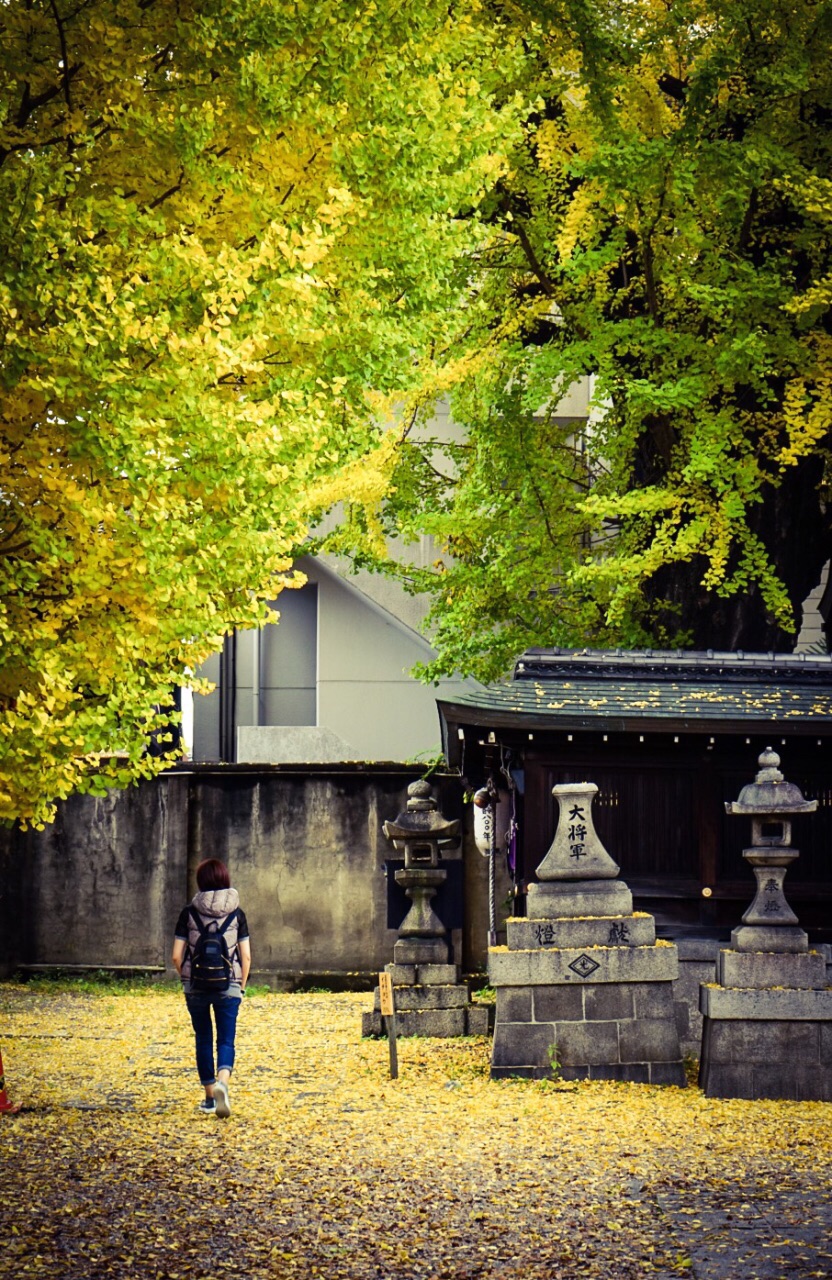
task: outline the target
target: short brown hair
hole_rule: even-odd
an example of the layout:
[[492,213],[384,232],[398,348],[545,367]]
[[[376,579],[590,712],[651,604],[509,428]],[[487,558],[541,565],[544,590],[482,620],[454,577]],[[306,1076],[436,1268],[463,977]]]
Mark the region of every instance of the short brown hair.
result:
[[203,860],[199,865],[196,872],[197,887],[201,891],[205,891],[230,888],[230,879],[228,870],[223,862],[214,858]]

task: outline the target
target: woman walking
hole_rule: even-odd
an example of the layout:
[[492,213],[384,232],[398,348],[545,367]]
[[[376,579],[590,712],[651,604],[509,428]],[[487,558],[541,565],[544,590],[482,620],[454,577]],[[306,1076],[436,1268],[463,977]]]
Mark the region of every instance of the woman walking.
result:
[[[206,1095],[198,1107],[202,1112],[224,1118],[230,1115],[229,1083],[234,1064],[236,1021],[251,965],[249,930],[244,912],[240,909],[238,891],[231,886],[228,870],[220,860],[211,858],[201,862],[196,873],[198,891],[192,900],[181,912],[176,926],[172,962],[183,983],[186,1002],[194,1028],[197,1070]],[[214,1022],[216,1026],[216,1065],[214,1051]]]

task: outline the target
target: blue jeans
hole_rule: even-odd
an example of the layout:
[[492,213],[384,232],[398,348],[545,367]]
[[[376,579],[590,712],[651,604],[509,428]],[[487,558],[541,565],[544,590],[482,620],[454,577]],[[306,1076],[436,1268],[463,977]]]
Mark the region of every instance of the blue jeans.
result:
[[238,987],[220,993],[186,992],[185,997],[195,1033],[196,1063],[201,1085],[213,1085],[216,1079],[214,1065],[214,1029],[211,1013],[216,1024],[216,1072],[233,1069],[235,1058],[235,1037],[237,1017],[241,1001]]

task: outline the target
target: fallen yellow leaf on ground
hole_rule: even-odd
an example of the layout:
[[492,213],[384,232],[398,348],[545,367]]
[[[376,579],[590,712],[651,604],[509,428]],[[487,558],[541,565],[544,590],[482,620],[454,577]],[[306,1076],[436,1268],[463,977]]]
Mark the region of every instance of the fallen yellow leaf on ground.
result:
[[246,1280],[358,1280],[399,1277],[405,1280],[636,1280],[640,1277],[830,1275],[832,1104],[708,1100],[697,1090],[602,1083],[562,1084],[489,1078],[490,1041],[399,1039],[399,1080],[389,1080],[387,1043],[360,1039],[361,1014],[372,998],[361,994],[258,995],[247,999],[241,1012],[230,1120],[201,1115],[190,1028],[181,994],[166,986],[86,992],[9,984],[0,987],[0,1043],[10,1100],[23,1105],[20,1115],[0,1117],[3,1237],[0,1276],[44,1280],[189,1280],[230,1275]]

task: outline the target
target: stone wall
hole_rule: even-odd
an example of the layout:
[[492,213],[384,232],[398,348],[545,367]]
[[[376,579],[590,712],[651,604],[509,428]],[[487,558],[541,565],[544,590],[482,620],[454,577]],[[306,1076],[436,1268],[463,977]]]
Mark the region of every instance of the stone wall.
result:
[[[156,780],[102,798],[75,796],[60,806],[56,822],[42,832],[0,832],[0,973],[46,966],[159,969],[167,965],[176,915],[195,890],[194,871],[201,859],[215,855],[228,863],[251,927],[254,979],[282,985],[326,975],[349,980],[372,975],[392,957],[396,931],[390,920],[384,863],[395,855],[381,828],[405,806],[407,785],[420,775],[417,767],[351,766],[282,768],[198,766],[170,771]],[[450,817],[461,816],[461,790],[453,778],[436,782],[444,810]],[[455,960],[464,965],[460,926],[450,934]]]

